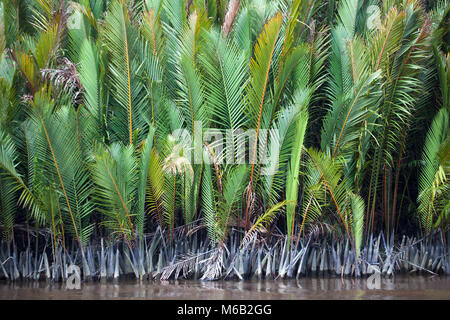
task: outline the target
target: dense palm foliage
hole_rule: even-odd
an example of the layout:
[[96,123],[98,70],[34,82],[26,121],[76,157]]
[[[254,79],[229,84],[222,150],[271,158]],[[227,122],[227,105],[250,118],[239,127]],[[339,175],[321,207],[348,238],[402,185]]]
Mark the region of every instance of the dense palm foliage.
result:
[[[450,219],[449,147],[449,3],[413,0],[347,0],[333,1],[297,0],[204,0],[1,0],[0,5],[0,230],[5,244],[48,239],[54,251],[73,242],[81,248],[101,237],[112,241],[123,240],[131,247],[138,246],[145,236],[158,229],[164,232],[169,245],[177,231],[189,237],[197,232],[206,234],[216,248],[222,249],[232,228],[242,231],[242,245],[255,236],[267,239],[282,232],[293,246],[317,228],[348,239],[356,253],[371,233],[382,231],[388,237],[406,233],[427,235],[438,228],[447,233]],[[242,144],[241,131],[255,131],[240,159],[235,154]],[[250,161],[261,154],[264,161]],[[225,149],[216,148],[225,139]],[[207,128],[212,136],[202,137]]]

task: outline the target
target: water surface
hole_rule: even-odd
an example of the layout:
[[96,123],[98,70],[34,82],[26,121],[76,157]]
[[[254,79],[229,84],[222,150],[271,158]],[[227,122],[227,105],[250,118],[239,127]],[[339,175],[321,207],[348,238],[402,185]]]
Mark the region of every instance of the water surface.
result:
[[303,278],[296,280],[277,280],[221,281],[207,282],[188,280],[183,280],[162,282],[158,281],[144,281],[140,283],[136,281],[122,280],[116,283],[112,282],[99,282],[81,283],[81,290],[67,289],[65,284],[54,284],[43,281],[37,282],[18,282],[14,283],[0,282],[0,299],[143,299],[179,299],[188,300],[227,299],[253,299],[270,300],[281,299],[285,300],[300,299],[439,299],[450,300],[450,277],[440,276],[399,276],[389,279],[381,279],[380,289],[369,289],[367,279],[313,278]]

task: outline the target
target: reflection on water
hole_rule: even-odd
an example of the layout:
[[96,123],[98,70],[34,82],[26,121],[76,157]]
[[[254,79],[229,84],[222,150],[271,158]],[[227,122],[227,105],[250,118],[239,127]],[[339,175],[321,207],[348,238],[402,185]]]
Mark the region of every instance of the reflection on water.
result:
[[52,284],[44,281],[38,282],[24,282],[12,283],[0,282],[0,299],[184,299],[188,300],[223,299],[446,299],[450,300],[450,278],[443,276],[399,276],[391,279],[381,279],[380,289],[370,289],[366,279],[314,278],[304,278],[296,280],[228,281],[222,281],[206,282],[189,280],[185,281],[144,281],[140,283],[135,281],[105,282],[97,282],[83,283],[80,290],[68,290],[65,284]]

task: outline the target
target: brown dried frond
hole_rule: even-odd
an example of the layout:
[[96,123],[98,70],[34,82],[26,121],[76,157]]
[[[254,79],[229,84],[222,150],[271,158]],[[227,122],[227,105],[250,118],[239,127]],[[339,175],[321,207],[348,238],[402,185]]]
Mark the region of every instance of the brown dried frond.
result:
[[49,81],[53,83],[54,87],[59,91],[58,98],[64,92],[71,94],[72,98],[72,103],[76,104],[81,103],[82,99],[82,95],[83,91],[82,86],[76,66],[73,62],[66,58],[63,57],[58,59],[58,63],[60,67],[56,69],[41,69],[40,71],[44,79]]

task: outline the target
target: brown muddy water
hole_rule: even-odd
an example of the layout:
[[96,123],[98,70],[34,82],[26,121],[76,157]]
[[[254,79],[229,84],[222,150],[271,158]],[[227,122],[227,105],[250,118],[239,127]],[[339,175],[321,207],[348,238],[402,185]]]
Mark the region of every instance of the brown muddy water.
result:
[[0,299],[4,300],[27,299],[71,300],[98,299],[121,299],[206,300],[210,299],[219,300],[239,299],[264,300],[338,299],[353,300],[361,300],[428,299],[450,300],[450,277],[442,276],[415,276],[399,276],[389,279],[381,279],[378,290],[376,283],[368,284],[367,279],[313,278],[304,278],[296,280],[228,281],[205,282],[192,280],[180,281],[144,281],[140,283],[135,281],[105,282],[98,282],[82,283],[80,289],[68,289],[65,284],[51,284],[44,281],[38,282],[22,282],[12,283],[0,282]]

